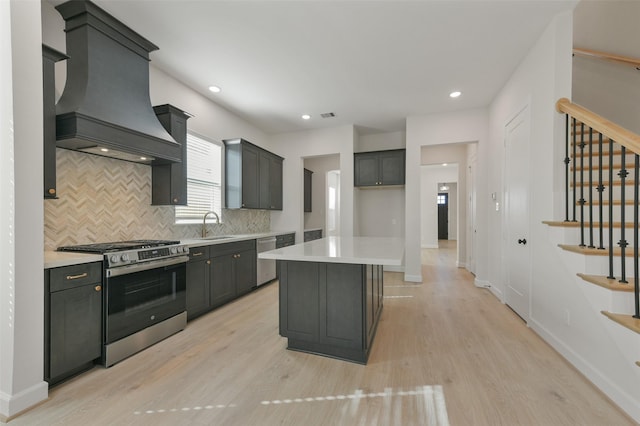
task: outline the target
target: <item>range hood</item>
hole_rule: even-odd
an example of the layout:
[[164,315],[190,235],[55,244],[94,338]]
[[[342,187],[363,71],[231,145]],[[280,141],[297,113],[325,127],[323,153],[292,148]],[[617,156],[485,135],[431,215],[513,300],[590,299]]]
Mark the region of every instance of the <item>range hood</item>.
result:
[[67,64],[67,77],[65,89],[56,106],[56,143],[59,147],[148,164],[181,162],[181,147],[162,126],[155,114],[150,102],[149,89],[149,53],[159,48],[89,1],[73,0],[56,6],[65,21]]

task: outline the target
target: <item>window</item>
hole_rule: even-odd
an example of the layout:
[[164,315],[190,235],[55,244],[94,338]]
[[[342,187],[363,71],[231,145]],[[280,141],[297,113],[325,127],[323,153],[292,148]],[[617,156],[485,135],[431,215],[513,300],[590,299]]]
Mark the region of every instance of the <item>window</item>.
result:
[[189,133],[187,137],[187,206],[175,206],[175,217],[176,223],[200,223],[206,211],[213,211],[221,215],[222,196],[221,181],[222,159],[222,145],[217,143]]
[[442,194],[439,194],[437,197],[437,203],[438,205],[442,205],[447,204],[446,195]]

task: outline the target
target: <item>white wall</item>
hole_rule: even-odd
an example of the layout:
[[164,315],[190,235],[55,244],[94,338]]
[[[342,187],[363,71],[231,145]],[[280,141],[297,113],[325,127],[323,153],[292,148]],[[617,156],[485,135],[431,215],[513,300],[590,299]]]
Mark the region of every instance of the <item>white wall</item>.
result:
[[304,229],[318,228],[322,228],[325,232],[322,234],[326,236],[326,208],[327,186],[327,172],[333,170],[339,170],[340,164],[338,155],[330,155],[329,156],[313,157],[304,159],[304,167],[313,172],[312,177],[312,211],[304,213]]
[[339,168],[341,172],[340,189],[340,199],[341,215],[340,219],[341,235],[346,236],[354,236],[353,167],[353,149],[356,136],[353,126],[344,126],[335,128],[270,135],[270,143],[276,153],[281,152],[287,153],[283,166],[283,212],[271,212],[271,225],[273,230],[286,231],[292,230],[296,232],[296,242],[302,242],[304,225],[303,198],[303,174],[304,158],[311,157],[337,154],[339,158]]
[[[638,84],[638,72],[634,67],[596,59],[576,56],[573,61],[573,101],[640,135],[640,84]],[[636,58],[640,58],[640,27],[638,23],[640,16],[640,1],[581,1],[574,10],[574,46]]]
[[[354,202],[356,210],[355,228],[356,236],[394,237],[405,238],[405,189],[401,187],[390,187],[388,188],[362,188],[356,189]],[[370,134],[359,134],[355,148],[355,152],[363,152],[406,148],[406,132],[393,132]]]
[[421,242],[421,248],[438,248],[438,209],[436,196],[439,192],[438,185],[439,182],[458,182],[458,166],[453,164],[446,167],[439,165],[425,165],[421,166]]
[[[405,207],[405,219],[406,226],[405,239],[406,246],[405,259],[406,263],[405,280],[422,282],[420,262],[421,230],[421,195],[422,190],[421,165],[448,162],[466,163],[467,143],[478,142],[476,185],[479,191],[486,194],[485,177],[487,166],[484,161],[484,153],[486,149],[488,133],[488,109],[475,109],[463,111],[411,117],[407,117],[407,175]],[[486,216],[486,199],[479,196],[476,219],[478,224],[478,236],[482,235],[486,232],[483,226]],[[484,259],[479,258],[476,274],[479,278],[486,275]],[[458,182],[462,187],[461,180],[466,181],[466,172],[458,174]],[[462,226],[459,226],[459,244],[463,242]],[[458,187],[460,194],[467,194],[469,188]],[[425,159],[423,155],[424,147],[429,147],[429,154]],[[460,149],[454,155],[447,150],[451,149]],[[452,155],[461,160],[451,162]],[[479,257],[486,256],[486,253],[478,253]],[[466,248],[460,253],[467,253]],[[460,202],[459,209],[464,208]],[[441,145],[437,150],[435,145]],[[465,212],[461,217],[467,217]]]
[[[558,249],[557,243],[562,241],[554,231],[542,224],[542,220],[557,219],[561,202],[555,195],[562,179],[557,166],[562,164],[562,155],[554,155],[564,143],[563,116],[554,112],[553,105],[559,97],[571,98],[571,81],[572,17],[570,13],[560,15],[550,24],[493,102],[490,109],[490,131],[488,155],[494,166],[489,169],[487,189],[501,194],[504,187],[504,129],[509,120],[528,103],[531,113],[530,190],[530,235],[532,272],[530,290],[531,317],[525,319],[528,325],[592,381],[617,404],[636,419],[640,420],[640,396],[636,390],[640,374],[637,367],[619,349],[613,338],[614,324],[610,324],[593,306],[583,287],[584,283],[576,279],[576,264],[584,264],[584,260],[570,262],[576,255],[567,255]],[[489,210],[487,228],[492,241],[480,237],[480,249],[488,253],[488,277],[492,292],[503,299],[505,268],[503,260],[505,225],[502,213]],[[480,190],[479,197],[484,197]]]
[[40,18],[40,3],[35,1],[0,2],[1,53],[4,60],[1,66],[0,86],[2,90],[1,108],[2,154],[0,162],[0,191],[3,201],[0,213],[2,220],[0,259],[3,276],[0,282],[0,384],[0,419],[5,419],[47,398],[48,386],[43,380],[43,331],[44,313],[43,246],[42,167],[33,167],[42,164],[42,62]]

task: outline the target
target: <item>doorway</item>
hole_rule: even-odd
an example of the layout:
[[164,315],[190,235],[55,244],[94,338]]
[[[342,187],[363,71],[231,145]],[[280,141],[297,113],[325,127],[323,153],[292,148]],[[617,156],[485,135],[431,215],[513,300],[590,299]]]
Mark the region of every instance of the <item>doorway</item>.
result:
[[449,222],[448,193],[438,193],[437,199],[438,213],[438,240],[448,240],[449,236],[448,230],[449,226]]

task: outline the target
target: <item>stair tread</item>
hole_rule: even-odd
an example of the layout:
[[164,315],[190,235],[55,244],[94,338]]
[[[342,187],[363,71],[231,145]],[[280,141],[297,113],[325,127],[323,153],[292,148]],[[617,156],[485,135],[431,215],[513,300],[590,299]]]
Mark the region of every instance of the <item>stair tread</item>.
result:
[[[542,221],[543,224],[554,227],[562,227],[575,228],[580,227],[580,221]],[[633,223],[629,222],[625,222],[625,228],[633,228]],[[614,222],[613,225],[614,228],[621,228],[621,222]],[[608,228],[609,226],[608,221],[603,221],[603,227]],[[597,224],[597,221],[594,221],[594,228]],[[585,222],[585,227],[588,227],[588,222]]]
[[602,314],[606,316],[612,320],[629,329],[635,332],[640,334],[640,319],[635,318],[631,315],[625,314],[621,314],[613,313],[605,311],[601,311]]
[[[586,247],[582,247],[578,245],[558,244],[558,248],[559,247],[567,251],[586,255],[605,256],[609,255],[608,246],[604,249],[590,248]],[[633,257],[633,247],[629,246],[626,248],[625,255],[627,257]],[[613,251],[615,256],[620,256],[621,250],[619,247],[615,247]]]
[[625,284],[621,283],[616,279],[610,279],[605,276],[593,275],[578,273],[577,275],[584,280],[588,282],[608,289],[614,291],[634,292],[634,287],[632,283]]

